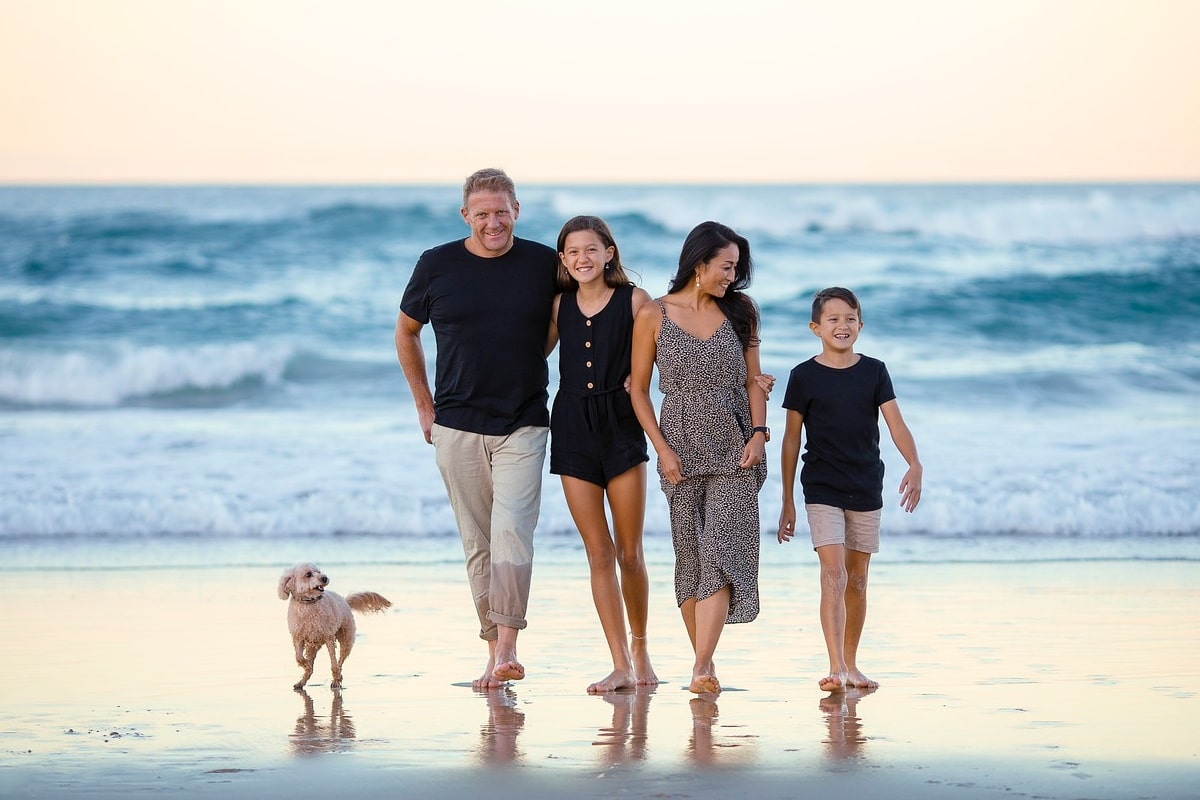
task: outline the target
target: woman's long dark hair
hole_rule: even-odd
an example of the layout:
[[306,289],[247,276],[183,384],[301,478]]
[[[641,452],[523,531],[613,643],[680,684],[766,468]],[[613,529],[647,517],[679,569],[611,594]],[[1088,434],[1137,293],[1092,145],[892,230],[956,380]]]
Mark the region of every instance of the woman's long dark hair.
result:
[[720,250],[730,244],[736,244],[739,252],[734,279],[723,297],[714,297],[715,302],[731,323],[744,349],[759,345],[761,340],[755,335],[759,321],[759,313],[756,304],[744,291],[752,281],[752,262],[749,242],[726,225],[713,221],[706,221],[696,226],[687,236],[682,247],[677,272],[669,284],[668,291],[673,293],[685,287],[694,280],[696,269],[711,260]]

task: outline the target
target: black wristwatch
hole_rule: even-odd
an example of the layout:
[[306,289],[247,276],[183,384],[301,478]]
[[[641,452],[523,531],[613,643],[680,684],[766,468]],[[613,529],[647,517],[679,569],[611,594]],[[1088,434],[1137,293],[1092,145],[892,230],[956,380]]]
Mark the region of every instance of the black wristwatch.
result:
[[752,434],[760,432],[764,434],[764,441],[769,442],[770,440],[770,431],[769,427],[765,426],[755,426],[751,428]]

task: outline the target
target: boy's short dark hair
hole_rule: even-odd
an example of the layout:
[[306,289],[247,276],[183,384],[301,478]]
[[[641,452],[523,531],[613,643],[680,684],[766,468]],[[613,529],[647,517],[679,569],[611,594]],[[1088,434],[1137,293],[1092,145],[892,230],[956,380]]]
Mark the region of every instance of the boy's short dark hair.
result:
[[858,298],[851,290],[841,287],[828,287],[817,292],[814,296],[812,305],[811,318],[812,322],[819,323],[825,303],[832,299],[841,299],[853,308],[859,315],[861,322],[862,310]]

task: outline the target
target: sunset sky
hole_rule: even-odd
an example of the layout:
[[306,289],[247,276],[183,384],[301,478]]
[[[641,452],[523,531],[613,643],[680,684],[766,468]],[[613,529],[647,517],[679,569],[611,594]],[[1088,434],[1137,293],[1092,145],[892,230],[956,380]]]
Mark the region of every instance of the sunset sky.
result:
[[1189,0],[820,0],[611,0],[589,5],[564,0],[417,2],[366,0],[0,0],[0,183],[142,182],[353,183],[455,183],[479,165],[500,166],[523,182],[722,182],[1200,180],[1200,3]]

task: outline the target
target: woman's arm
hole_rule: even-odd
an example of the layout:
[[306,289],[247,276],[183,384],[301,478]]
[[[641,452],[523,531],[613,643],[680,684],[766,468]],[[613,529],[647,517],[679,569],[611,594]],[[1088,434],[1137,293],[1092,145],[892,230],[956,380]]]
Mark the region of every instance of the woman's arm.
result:
[[634,320],[630,383],[630,400],[637,418],[655,451],[664,476],[673,486],[683,479],[681,461],[663,437],[650,396],[650,386],[656,355],[656,344],[661,324],[661,311],[655,303],[644,303],[638,311]]

